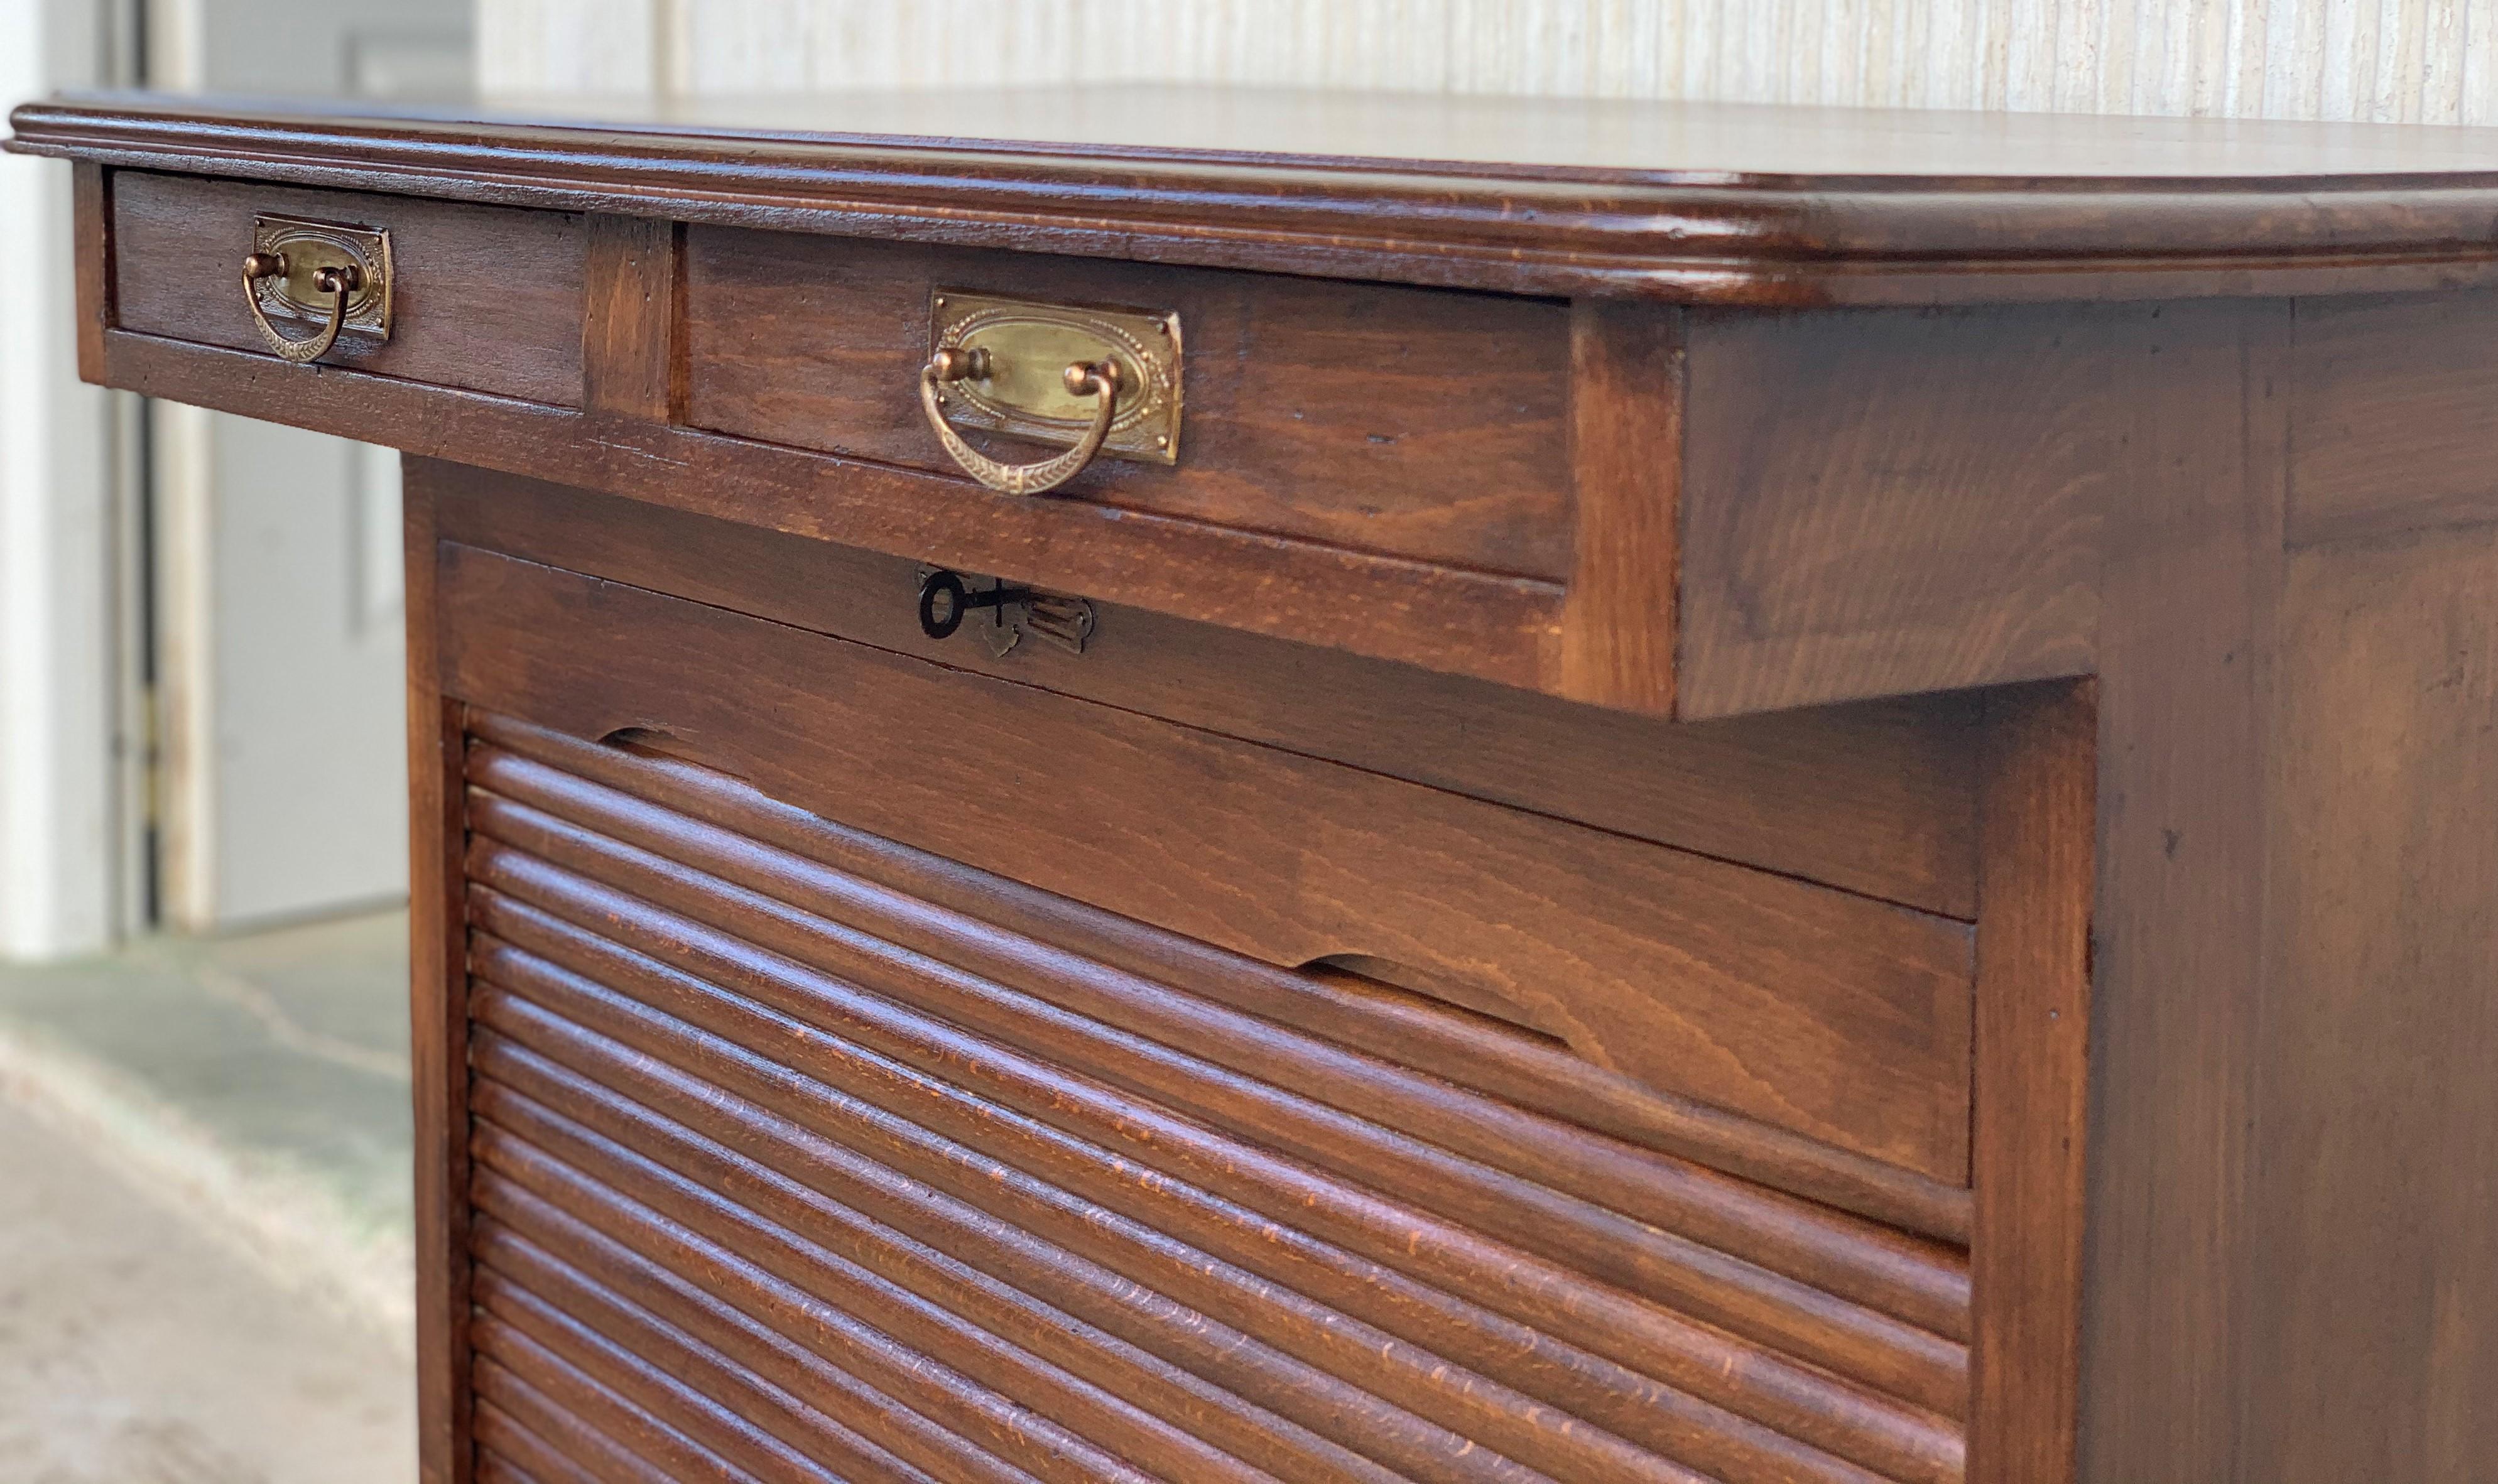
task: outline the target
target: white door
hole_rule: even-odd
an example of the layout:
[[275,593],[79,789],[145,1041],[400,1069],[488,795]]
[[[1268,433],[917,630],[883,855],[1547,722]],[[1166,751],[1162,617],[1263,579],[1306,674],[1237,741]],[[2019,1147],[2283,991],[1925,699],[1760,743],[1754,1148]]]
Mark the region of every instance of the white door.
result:
[[[339,439],[162,403],[152,413],[159,693],[164,722],[164,790],[160,843],[164,915],[172,926],[204,931],[383,902],[405,895],[404,737],[398,462],[395,455]],[[152,84],[243,94],[419,99],[463,93],[470,72],[470,0],[148,0],[148,78]]]

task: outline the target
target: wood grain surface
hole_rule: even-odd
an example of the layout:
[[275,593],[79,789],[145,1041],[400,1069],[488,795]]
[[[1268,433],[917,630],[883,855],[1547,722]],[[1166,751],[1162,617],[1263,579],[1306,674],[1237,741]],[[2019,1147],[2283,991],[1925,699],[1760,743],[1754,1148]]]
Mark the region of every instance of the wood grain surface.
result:
[[322,363],[567,407],[580,405],[584,247],[580,217],[560,213],[518,211],[368,194],[296,190],[264,184],[122,173],[113,177],[112,247],[119,327],[206,344],[266,353],[243,298],[239,275],[241,258],[251,250],[254,215],[272,212],[390,231],[394,280],[390,339],[344,333]]
[[76,278],[76,345],[80,378],[92,383],[105,380],[104,335],[117,315],[113,287],[112,210],[106,172],[99,166],[82,163],[73,166],[72,266]]
[[[129,99],[20,109],[21,145],[79,157],[80,364],[107,383],[495,467],[500,479],[413,462],[409,512],[424,1461],[428,1479],[1255,1477],[2320,1484],[2377,1477],[2477,1484],[2494,1451],[2488,959],[2493,518],[2481,352],[2498,263],[2498,175],[2474,140],[2393,170],[2376,133],[2108,142],[2097,126],[1951,124],[1868,174],[1866,118],[1518,112],[1513,153],[1435,162],[1223,150],[1189,135],[1114,146],[311,112]],[[1223,282],[1194,309],[1356,411],[1317,425],[1234,358],[1209,411],[1240,431],[1202,496],[1012,502],[839,439],[905,426],[804,376],[844,369],[836,258],[914,264],[957,253],[1104,289]],[[232,261],[252,208],[407,224],[404,336],[309,371],[253,350]],[[1098,602],[1097,654],[975,658],[913,636],[910,568],[930,560]],[[685,243],[781,253],[721,319],[693,313]],[[788,278],[825,346],[734,343]],[[1364,406],[1344,390],[1408,347],[1449,363]],[[881,308],[862,363],[900,364],[902,309]],[[1328,456],[1349,427],[1436,459]],[[1509,421],[1480,396],[1525,344]],[[1799,169],[1702,171],[1737,143]],[[2029,167],[1950,171],[2020,136]]]
[[439,466],[412,465],[403,482],[402,513],[405,566],[407,753],[410,833],[409,947],[414,1172],[415,1329],[418,1397],[418,1462],[422,1484],[468,1484],[471,1469],[466,1176],[466,1000],[464,894],[464,706],[441,685],[435,521],[435,493],[451,482]]
[[[735,832],[801,859],[844,870],[1033,939],[1059,944],[1108,970],[1183,989],[1196,999],[1297,1029],[1675,1156],[1966,1247],[1969,1240],[1968,1193],[1655,1090],[1591,1066],[1547,1037],[1521,1033],[1512,1023],[1457,1010],[1427,995],[1336,969],[1284,970],[1067,899],[973,870],[772,801],[725,774],[648,751],[583,741],[513,720],[480,717],[478,740],[533,764],[654,803],[693,821]],[[1440,1135],[1454,1147],[1474,1147],[1477,1131],[1513,1126],[1478,1106]],[[483,757],[479,771],[528,774],[526,764]],[[505,778],[504,794],[518,797],[524,786]]]
[[[1585,294],[1765,305],[2336,294],[2487,286],[2498,276],[2498,153],[2474,132],[1967,115],[1501,99],[1446,100],[1202,88],[1121,88],[923,96],[915,125],[905,94],[745,99],[674,119],[611,97],[567,121],[534,110],[356,112],[336,106],[104,94],[19,106],[11,147],[130,167],[824,233],[1560,296]],[[1005,142],[962,131],[1000,109],[1017,119]]]
[[[452,546],[444,550],[445,662],[462,697],[592,739],[636,728],[660,733],[706,761],[833,817],[1289,967],[1337,958],[1387,963],[1461,999],[1487,996],[1593,1062],[1952,1183],[1966,1181],[1970,944],[1963,924],[641,591]],[[721,654],[739,656],[736,687],[714,684]]]
[[679,326],[682,319],[677,228],[663,220],[600,214],[585,219],[585,294],[580,333],[584,385],[582,404],[588,411],[657,423],[674,421],[686,403]]
[[1533,1112],[1161,984],[1105,968],[1082,936],[1063,942],[960,909],[973,903],[1030,926],[1029,889],[817,819],[808,855],[781,848],[800,812],[702,768],[481,714],[469,754],[480,1286],[480,1350],[615,1438],[657,1427],[740,1468],[721,1409],[801,1453],[847,1437],[941,1478],[1959,1479],[1970,1316],[1964,1254]]
[[2129,434],[2128,359],[2149,311],[2001,309],[1936,313],[1864,310],[1769,316],[1696,314],[1690,317],[1682,489],[1680,711],[1694,718],[1858,698],[2001,683],[2088,672],[2098,619],[2101,519]]
[[2302,546],[2432,527],[2482,523],[2498,518],[2498,439],[2483,412],[2498,392],[2498,373],[2483,351],[2498,324],[2498,296],[2475,293],[2389,300],[2301,302],[2294,308],[2288,532],[2292,545]]
[[434,464],[440,532],[452,540],[1269,744],[1828,884],[1956,918],[1975,918],[1977,709],[1964,699],[1887,702],[1684,726],[1536,697],[1531,693],[1100,603],[1095,642],[1085,655],[1029,643],[997,659],[967,636],[932,642],[915,623],[916,563],[559,485]]
[[[2247,1477],[2309,1484],[2365,1476],[2461,1483],[2487,1475],[2498,1447],[2498,996],[2490,987],[2498,916],[2498,533],[2487,524],[2304,552],[2290,559],[2281,601],[2276,825],[2269,840],[2276,969],[2251,1056],[2262,1102],[2263,1149],[2249,1177],[2261,1222],[2251,1234],[2250,1383]],[[2321,1413],[2311,1400],[2328,1388],[2337,1405]]]
[[[1180,318],[1184,406],[1176,467],[1102,458],[1055,495],[1466,567],[1558,581],[1570,575],[1569,333],[1566,309],[1547,301],[1041,256],[693,227],[686,235],[689,422],[694,426],[960,477],[926,424],[917,384],[930,351],[930,298],[941,288],[1063,304],[1114,304]],[[1041,457],[1042,446],[975,435],[1010,461]]]
[[2124,503],[2109,553],[2099,643],[2098,900],[2094,920],[2091,1170],[2084,1278],[2080,1473],[2085,1480],[2182,1484],[2241,1477],[2244,1387],[2252,1370],[2279,1362],[2249,1346],[2247,1250],[2260,1214],[2248,1203],[2248,1181],[2262,1138],[2252,1058],[2258,1008],[2268,999],[2263,893],[2270,664],[2281,558],[2289,306],[2274,304],[2240,312],[2172,311],[2164,317],[2164,355],[2142,365],[2144,406],[2156,411],[2120,464]]
[[[527,751],[472,748],[477,833],[555,866],[597,877],[652,901],[683,903],[705,875],[788,901],[796,912],[694,911],[759,946],[858,983],[908,984],[895,992],[958,1024],[1018,1038],[1063,1066],[1110,1079],[1207,1121],[1253,1129],[1300,1159],[1469,1208],[1468,1219],[1640,1287],[1656,1280],[1643,1274],[1687,1267],[1688,1254],[1521,1180],[1630,1214],[1659,1230],[1704,1234],[1717,1247],[1791,1277],[1809,1273],[1827,1286],[1941,1333],[1964,1338],[1968,1297],[1958,1263],[1906,1245],[1887,1247],[1854,1223],[1828,1221],[1802,1204],[1758,1199],[1679,1163],[1566,1141],[1548,1123],[1480,1098],[1454,1098],[1426,1078],[1398,1074],[1211,1003],[1173,1004],[1156,980],[1101,971],[1088,955],[1007,954],[966,914],[896,912],[890,893],[932,885],[938,894],[1001,914],[1064,920],[1067,915],[892,844],[822,824],[809,837],[875,869],[873,878],[755,848],[745,837],[580,782],[541,758],[580,759],[582,745],[501,723],[484,733],[511,735]],[[1021,993],[1002,994],[955,975],[913,975],[892,960],[825,948],[806,926],[806,916],[871,924],[888,940]],[[682,765],[643,765],[633,777],[649,790],[695,790],[715,812],[738,804],[738,792]],[[1421,1133],[1501,1173],[1491,1175],[1380,1130]],[[1275,1089],[1209,1087],[1209,1064],[1276,1084]],[[1380,1126],[1369,1130],[1318,1115],[1311,1098],[1369,1117]],[[1287,1021],[1310,1021],[1323,995],[1304,986]],[[1043,1004],[1080,1010],[1099,1025],[1050,1020]],[[1180,1055],[1138,1054],[1125,1037],[1142,1034]],[[1746,1284],[1740,1273],[1719,1280],[1729,1291]],[[612,778],[618,771],[593,758],[592,771]],[[682,868],[647,859],[665,850]]]
[[615,416],[598,416],[334,366],[308,375],[267,355],[113,330],[105,337],[112,385],[352,438],[385,434],[405,452],[529,476],[595,487],[637,499],[1264,633],[1538,689],[1551,684],[1562,593],[1552,584],[1441,567],[1079,502],[1000,496],[964,481]]
[[2087,1176],[2092,922],[2097,811],[2097,701],[2091,681],[2005,688],[1989,693],[1982,888],[1987,912],[1979,934],[1972,1183],[1977,1207],[1971,1276],[1978,1322],[1973,1343],[1970,1477],[1987,1484],[2070,1484],[2075,1470]]
[[1683,328],[1681,317],[1648,308],[1582,300],[1571,316],[1570,439],[1573,494],[1572,557],[1561,622],[1558,693],[1566,697],[1657,715],[1674,714],[1681,557],[1680,487],[1683,463]]

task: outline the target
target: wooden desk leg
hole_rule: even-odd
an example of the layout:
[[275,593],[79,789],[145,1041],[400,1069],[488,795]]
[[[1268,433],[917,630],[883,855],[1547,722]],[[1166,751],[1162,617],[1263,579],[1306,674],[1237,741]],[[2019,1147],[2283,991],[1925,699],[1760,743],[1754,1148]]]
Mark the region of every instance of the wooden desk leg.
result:
[[[2362,1479],[2472,1484],[2498,1465],[2498,523],[2362,532],[2346,521],[2324,542],[2290,547],[2291,305],[2181,307],[2167,314],[2122,509],[2111,522],[2099,650],[2099,858],[2080,1474],[2106,1484],[2338,1484]],[[2338,434],[2330,420],[2296,428],[2309,452]]]
[[1972,1289],[1978,1317],[1970,1357],[1972,1387],[1968,1478],[1971,1484],[2070,1484],[2075,1461],[2075,1410],[2087,1140],[2084,1136],[2091,1005],[2090,956],[2095,805],[2095,685],[2078,679],[2006,688],[1987,694],[1988,758],[1983,774],[1974,1052]]
[[2253,1050],[2259,1135],[2248,1178],[2255,1218],[2247,1235],[2248,1397],[2240,1437],[2241,1478],[2301,1484],[2374,1478],[2457,1484],[2498,1478],[2498,526],[2479,525],[2292,552],[2285,577],[2267,768],[2269,930]]
[[416,1294],[420,1476],[425,1484],[465,1484],[470,1477],[468,1354],[466,973],[462,858],[464,842],[460,706],[440,693],[436,651],[434,503],[431,461],[408,459],[404,500],[411,837],[410,952],[415,1149]]

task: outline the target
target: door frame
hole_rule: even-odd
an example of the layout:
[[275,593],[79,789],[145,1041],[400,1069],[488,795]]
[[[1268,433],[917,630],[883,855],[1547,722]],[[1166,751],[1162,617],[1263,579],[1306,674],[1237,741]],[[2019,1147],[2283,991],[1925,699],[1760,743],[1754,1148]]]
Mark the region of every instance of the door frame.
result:
[[[70,170],[56,160],[0,158],[0,258],[24,269],[0,278],[0,320],[14,348],[0,354],[0,960],[50,960],[97,953],[148,924],[152,910],[147,837],[147,602],[144,437],[135,397],[83,385],[78,377],[71,262],[73,201]],[[0,0],[0,97],[37,96],[59,88],[123,84],[136,80],[144,31],[142,0]]]

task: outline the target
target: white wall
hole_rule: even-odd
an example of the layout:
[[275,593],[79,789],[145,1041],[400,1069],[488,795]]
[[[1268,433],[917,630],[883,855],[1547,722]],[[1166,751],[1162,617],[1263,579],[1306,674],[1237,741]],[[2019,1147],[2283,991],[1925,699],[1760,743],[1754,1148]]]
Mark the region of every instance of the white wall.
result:
[[[107,393],[77,383],[74,361],[69,168],[60,162],[9,156],[0,158],[0,957],[57,957],[103,948],[120,926],[118,774],[114,733],[120,677],[114,617],[111,412]],[[96,81],[107,51],[98,6],[85,0],[0,0],[0,101]]]
[[1003,84],[1135,78],[1478,92],[2351,120],[2498,123],[2498,0],[478,0],[480,78],[490,91],[733,93],[745,90]]

